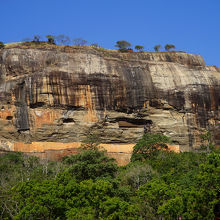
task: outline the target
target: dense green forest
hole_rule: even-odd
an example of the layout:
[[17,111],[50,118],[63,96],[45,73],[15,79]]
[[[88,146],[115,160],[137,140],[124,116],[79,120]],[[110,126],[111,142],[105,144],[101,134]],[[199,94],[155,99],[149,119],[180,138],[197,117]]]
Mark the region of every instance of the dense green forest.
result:
[[202,150],[199,152],[191,152],[177,153],[166,151],[168,139],[166,136],[145,134],[135,147],[130,163],[126,166],[122,167],[118,167],[113,159],[107,157],[105,151],[98,151],[98,144],[88,142],[83,145],[81,153],[65,157],[59,162],[54,162],[46,160],[41,160],[37,157],[29,156],[19,153],[8,153],[0,155],[0,219],[116,219],[148,219],[152,220],[161,219],[176,220],[180,215],[182,219],[209,220],[214,219],[213,208],[220,198],[220,151],[215,149]]

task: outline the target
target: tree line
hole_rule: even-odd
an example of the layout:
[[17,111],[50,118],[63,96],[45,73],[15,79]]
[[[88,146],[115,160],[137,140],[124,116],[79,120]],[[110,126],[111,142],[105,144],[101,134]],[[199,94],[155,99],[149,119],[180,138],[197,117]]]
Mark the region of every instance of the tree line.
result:
[[45,38],[39,35],[34,35],[33,38],[25,38],[21,40],[24,42],[32,42],[39,43],[46,40],[43,39],[47,38],[46,39],[49,44],[68,45],[72,44],[77,46],[86,45],[88,42],[82,38],[77,38],[71,39],[69,36],[62,34],[58,35],[46,35]]
[[182,219],[195,220],[199,219],[206,220],[214,219],[215,214],[218,215],[219,207],[215,205],[220,200],[220,151],[211,146],[210,142],[206,142],[199,152],[174,153],[167,150],[167,145],[170,141],[168,137],[158,134],[146,134],[140,139],[135,147],[129,164],[119,168],[114,160],[106,156],[106,152],[99,149],[99,139],[92,133],[84,142],[79,154],[64,157],[61,162],[54,162],[18,153],[8,153],[0,157],[0,219],[110,219],[115,220],[122,219],[131,220],[135,219],[168,220]]
[[[129,52],[129,50],[133,50],[129,47],[131,47],[131,43],[128,42],[124,40],[120,40],[122,41],[117,41],[115,47],[119,48],[119,51],[124,52]],[[175,45],[171,44],[166,44],[164,47],[166,51],[171,51],[169,50],[174,49],[176,48]],[[136,50],[140,52],[143,52],[144,48],[144,46],[138,45],[136,45],[135,47],[135,51]],[[159,52],[162,48],[162,46],[158,44],[159,45],[155,45],[154,48],[155,52]]]
[[[88,41],[87,41],[82,38],[76,38],[72,39],[66,35],[62,34],[58,35],[47,35],[44,37],[43,37],[39,35],[35,35],[31,38],[25,38],[21,40],[26,43],[29,42],[31,42],[37,44],[39,44],[47,42],[47,43],[55,45],[71,45],[80,46],[87,45],[88,43]],[[133,49],[131,48],[132,44],[127,41],[123,40],[119,41],[117,41],[115,47],[117,47],[118,48],[120,52],[133,52]],[[175,45],[171,44],[166,44],[164,47],[165,51],[169,51],[176,48]],[[135,50],[139,52],[143,52],[144,50],[144,46],[140,45],[136,45],[134,48]],[[162,46],[158,44],[153,47],[155,51],[155,52],[159,52],[162,48]],[[94,47],[101,47],[97,44],[99,43],[91,43],[90,45]],[[4,43],[0,41],[0,49],[3,48],[4,48]]]

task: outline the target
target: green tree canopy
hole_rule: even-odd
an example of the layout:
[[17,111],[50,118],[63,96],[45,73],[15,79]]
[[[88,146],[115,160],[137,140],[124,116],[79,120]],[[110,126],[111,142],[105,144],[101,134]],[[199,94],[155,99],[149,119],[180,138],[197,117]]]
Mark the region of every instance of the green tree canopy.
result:
[[146,133],[138,142],[134,147],[133,152],[131,159],[131,161],[140,160],[155,156],[161,149],[168,149],[167,143],[171,142],[169,141],[171,140],[167,137],[163,135],[157,134],[152,134]]
[[55,36],[53,35],[46,35],[47,40],[48,38],[48,43],[53,44],[55,44]]
[[203,150],[209,153],[214,150],[215,147],[213,143],[213,138],[211,132],[207,130],[206,132],[201,135],[202,143],[201,147],[200,145],[200,150]]
[[117,166],[114,159],[106,156],[104,151],[92,150],[86,150],[76,155],[72,155],[64,158],[63,161],[65,164],[69,166],[67,170],[67,173],[69,173],[75,178],[80,181],[88,179],[92,179],[94,180],[98,178],[106,177],[110,177],[110,178],[114,177],[115,174],[117,170]]
[[175,45],[171,44],[166,44],[165,46],[165,50],[168,51],[172,49],[175,49],[176,48]]
[[161,48],[161,45],[155,45],[154,48],[155,52],[159,52]]
[[95,181],[91,180],[86,180],[79,183],[70,177],[65,176],[65,179],[58,177],[54,180],[35,181],[27,181],[19,184],[13,189],[16,193],[13,199],[16,199],[18,208],[15,219],[88,219],[129,219],[130,216],[132,220],[136,216],[137,208],[133,205],[125,201],[117,196],[115,188],[109,181],[103,180],[99,180]]
[[[20,153],[12,153],[0,154],[0,219],[95,219],[110,219],[115,220],[120,219],[133,220],[145,219],[156,220],[160,219],[173,220],[180,216],[184,219],[195,220],[207,220],[214,219],[213,209],[220,198],[220,149],[215,149],[211,152],[196,151],[176,153],[166,150],[169,140],[166,136],[148,133],[143,136],[135,147],[131,162],[127,166],[117,167],[113,159],[108,158],[104,151],[97,151],[96,143],[98,143],[97,138],[88,135],[85,143],[85,149],[77,155],[65,157],[63,162],[51,162]],[[212,136],[207,132],[202,137],[208,144]]]
[[144,47],[145,46],[137,45],[136,44],[135,49],[138,51],[143,51]]
[[117,41],[115,47],[117,47],[121,50],[127,50],[129,46],[130,48],[131,44],[128,42],[124,40],[120,40],[122,41]]

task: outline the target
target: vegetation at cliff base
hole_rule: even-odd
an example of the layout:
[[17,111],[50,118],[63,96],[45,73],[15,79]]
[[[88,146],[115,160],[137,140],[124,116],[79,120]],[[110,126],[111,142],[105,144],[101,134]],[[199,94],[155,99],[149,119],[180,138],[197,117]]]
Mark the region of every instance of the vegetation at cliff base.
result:
[[195,220],[200,219],[209,220],[214,219],[213,208],[220,198],[220,154],[219,150],[202,151],[198,153],[193,152],[175,153],[167,150],[167,144],[171,141],[165,136],[154,134],[145,134],[135,147],[132,157],[132,161],[127,165],[122,167],[118,167],[114,160],[108,157],[105,151],[97,151],[98,145],[95,145],[86,143],[86,148],[82,149],[79,154],[65,157],[59,162],[54,162],[37,158],[19,153],[8,153],[0,156],[0,219],[116,219],[153,219],[162,219],[173,220],[180,216],[184,219],[191,219]]

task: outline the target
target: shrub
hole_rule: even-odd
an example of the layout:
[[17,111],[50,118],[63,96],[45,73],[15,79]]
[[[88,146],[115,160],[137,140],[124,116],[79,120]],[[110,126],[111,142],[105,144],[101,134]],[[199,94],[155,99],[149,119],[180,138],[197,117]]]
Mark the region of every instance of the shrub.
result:
[[81,38],[77,38],[73,39],[73,45],[80,46],[88,44],[87,43],[87,41]]

